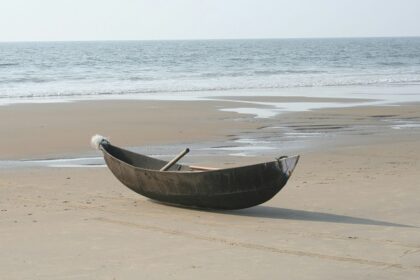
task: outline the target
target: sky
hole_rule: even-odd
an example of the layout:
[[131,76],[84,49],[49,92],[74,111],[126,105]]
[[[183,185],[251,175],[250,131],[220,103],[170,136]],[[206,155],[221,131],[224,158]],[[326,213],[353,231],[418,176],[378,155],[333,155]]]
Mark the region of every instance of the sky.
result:
[[420,36],[420,0],[0,0],[0,41],[69,41],[92,40],[124,40],[199,39],[271,38],[351,37],[416,36]]

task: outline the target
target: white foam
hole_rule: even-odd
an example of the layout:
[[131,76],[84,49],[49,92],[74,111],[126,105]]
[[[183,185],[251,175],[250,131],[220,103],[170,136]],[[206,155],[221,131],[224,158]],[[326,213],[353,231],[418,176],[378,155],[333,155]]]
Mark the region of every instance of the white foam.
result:
[[300,132],[287,132],[283,134],[287,137],[294,138],[307,138],[316,137],[324,134],[325,133],[315,132],[304,132],[306,133]]
[[259,140],[251,138],[240,138],[242,139],[237,139],[233,142],[244,144],[254,144],[252,145],[266,144],[270,143],[269,141]]
[[420,124],[414,123],[405,123],[407,124],[393,125],[392,124],[391,128],[395,129],[399,129],[416,128],[420,128]]
[[233,156],[242,157],[246,157],[250,156],[250,155],[243,152],[238,152],[240,153],[231,153],[228,155]]

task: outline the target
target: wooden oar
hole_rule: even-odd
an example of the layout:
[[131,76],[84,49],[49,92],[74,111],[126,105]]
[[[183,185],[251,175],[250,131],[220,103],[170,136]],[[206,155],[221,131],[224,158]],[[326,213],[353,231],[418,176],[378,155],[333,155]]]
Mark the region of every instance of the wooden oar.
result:
[[189,148],[186,148],[186,149],[173,159],[170,161],[164,166],[159,170],[161,171],[166,171],[182,158],[184,156],[189,152]]
[[219,168],[210,167],[196,166],[191,165],[190,167],[189,165],[190,168],[201,171],[208,171],[215,170],[219,170]]

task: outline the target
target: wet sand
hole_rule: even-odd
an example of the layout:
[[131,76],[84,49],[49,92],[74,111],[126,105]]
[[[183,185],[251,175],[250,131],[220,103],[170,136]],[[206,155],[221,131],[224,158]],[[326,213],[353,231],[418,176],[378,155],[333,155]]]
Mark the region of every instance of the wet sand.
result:
[[200,141],[210,139],[216,139],[230,133],[234,133],[242,129],[254,128],[255,124],[235,121],[237,117],[235,113],[223,113],[217,110],[221,102],[186,102],[164,101],[98,101],[94,102],[84,102],[49,104],[32,104],[16,105],[0,107],[0,132],[2,136],[0,140],[0,159],[38,158],[47,155],[51,156],[90,151],[90,137],[97,133],[108,137],[121,145],[128,146],[154,144],[167,144],[185,141]]
[[[158,204],[130,191],[120,184],[106,168],[0,168],[0,237],[2,241],[0,257],[0,279],[7,279],[139,279],[215,279],[275,279],[282,277],[293,279],[418,279],[420,275],[420,130],[416,125],[420,123],[420,105],[408,104],[402,106],[342,108],[282,114],[270,119],[256,119],[251,116],[218,110],[232,105],[220,101],[192,102],[122,101],[118,102],[102,101],[64,104],[16,105],[0,108],[1,151],[2,159],[60,156],[88,151],[89,137],[96,132],[110,136],[113,142],[125,146],[202,141],[229,141],[242,135],[272,139],[277,132],[273,127],[287,128],[291,132],[320,133],[308,140],[315,144],[302,150],[301,159],[290,181],[280,193],[263,205],[238,211],[214,212],[183,209]],[[251,158],[226,155],[217,159],[209,157],[205,163],[221,166],[267,160],[267,155]]]

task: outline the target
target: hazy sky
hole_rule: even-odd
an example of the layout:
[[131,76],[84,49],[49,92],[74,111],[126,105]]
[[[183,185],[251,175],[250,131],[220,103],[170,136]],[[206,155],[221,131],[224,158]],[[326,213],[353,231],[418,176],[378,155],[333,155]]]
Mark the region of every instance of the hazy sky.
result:
[[378,36],[420,36],[420,0],[0,0],[0,41],[111,40],[188,39],[233,38],[286,38],[309,37],[355,37]]

